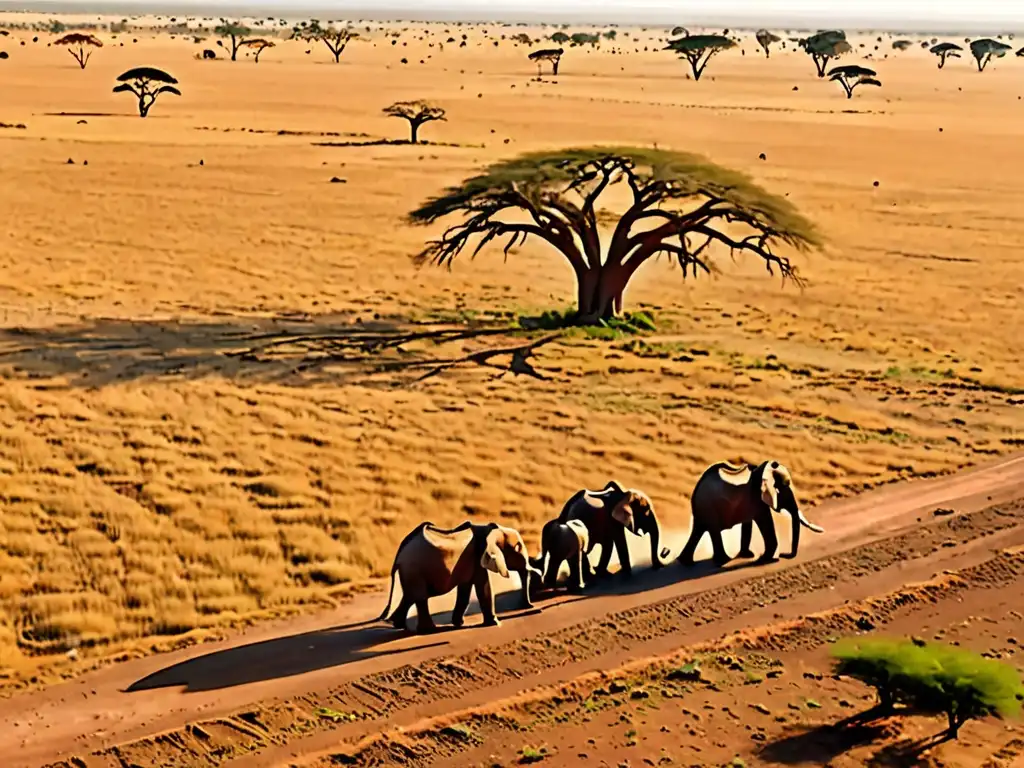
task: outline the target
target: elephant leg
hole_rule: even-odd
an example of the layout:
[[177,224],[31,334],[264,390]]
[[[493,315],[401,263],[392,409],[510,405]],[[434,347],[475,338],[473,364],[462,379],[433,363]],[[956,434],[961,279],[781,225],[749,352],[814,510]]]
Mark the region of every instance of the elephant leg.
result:
[[456,600],[451,619],[452,625],[457,628],[461,628],[464,624],[464,619],[466,611],[468,607],[472,589],[472,583],[458,585]]
[[478,602],[480,606],[484,621],[482,626],[498,626],[500,623],[495,614],[495,608],[494,599],[487,570],[480,569],[480,573],[477,576],[474,584]]
[[710,531],[713,548],[713,560],[714,564],[720,567],[726,565],[731,559],[725,551],[724,542],[722,531]]
[[586,552],[581,550],[580,558],[581,562],[581,570],[582,580],[585,585],[592,583],[594,579],[594,571],[588,555]]
[[757,518],[756,521],[758,528],[764,541],[764,554],[756,561],[759,563],[769,563],[777,560],[778,540],[771,511],[769,509],[765,514]]
[[390,620],[395,629],[406,629],[408,613],[414,602],[403,594],[399,604],[391,616]]
[[692,524],[692,529],[688,540],[682,551],[676,560],[683,565],[693,565],[695,553],[700,542],[707,530],[696,521],[695,519]]
[[575,556],[569,560],[569,569],[570,571],[568,584],[570,591],[583,591],[585,584],[582,575],[582,563],[584,556],[581,550],[578,550]]
[[421,599],[417,599],[415,603],[417,611],[417,634],[429,634],[436,631],[436,626],[429,611],[428,599],[424,597]]
[[546,589],[553,589],[556,585],[558,573],[562,563],[562,558],[551,554],[549,557],[548,569],[545,574],[544,579],[544,585]]
[[626,536],[626,529],[621,526],[613,535],[614,546],[619,559],[620,567],[619,575],[625,578],[630,578],[632,575],[632,569]]
[[608,576],[608,566],[610,562],[612,551],[612,542],[608,540],[600,542],[601,546],[601,553],[595,573],[595,578],[603,578]]
[[737,555],[738,558],[749,559],[754,557],[751,547],[754,524],[752,520],[741,523],[740,551]]

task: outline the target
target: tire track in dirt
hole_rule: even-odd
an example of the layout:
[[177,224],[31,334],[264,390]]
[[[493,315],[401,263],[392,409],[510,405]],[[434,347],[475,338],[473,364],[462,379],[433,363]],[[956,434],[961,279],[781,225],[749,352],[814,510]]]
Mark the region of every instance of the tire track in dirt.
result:
[[[347,765],[365,768],[380,766],[427,765],[437,761],[452,760],[494,736],[530,731],[536,725],[553,725],[560,721],[581,722],[595,696],[620,695],[649,698],[651,690],[671,680],[670,670],[695,657],[724,652],[769,653],[815,648],[826,644],[832,636],[865,630],[858,622],[867,615],[880,625],[888,624],[923,605],[956,599],[972,589],[1004,587],[1024,578],[1024,547],[1003,551],[977,565],[941,575],[937,578],[839,608],[823,611],[787,625],[762,627],[734,634],[717,641],[684,648],[666,657],[642,660],[604,675],[586,675],[555,690],[548,688],[512,701],[500,702],[491,707],[448,714],[422,722],[400,734],[394,731],[371,736],[354,745],[350,751],[310,757],[303,765],[313,768]],[[995,752],[987,765],[1001,767],[1024,751],[1024,742],[1016,738]],[[727,665],[753,661],[729,656],[718,660]],[[644,692],[634,696],[629,689]]]
[[472,692],[484,691],[516,679],[531,687],[527,679],[614,651],[633,650],[652,640],[724,619],[720,605],[727,605],[732,617],[894,566],[903,561],[928,557],[943,548],[962,546],[1024,523],[1023,500],[910,528],[886,539],[715,589],[668,599],[604,616],[530,638],[368,675],[323,692],[312,692],[284,700],[256,704],[227,717],[201,721],[176,730],[93,752],[88,759],[74,758],[50,764],[47,768],[86,768],[160,765],[169,768],[190,768],[198,764],[216,766],[282,746],[300,749],[299,740],[321,734],[339,742],[360,739],[413,706],[436,701],[442,711]]

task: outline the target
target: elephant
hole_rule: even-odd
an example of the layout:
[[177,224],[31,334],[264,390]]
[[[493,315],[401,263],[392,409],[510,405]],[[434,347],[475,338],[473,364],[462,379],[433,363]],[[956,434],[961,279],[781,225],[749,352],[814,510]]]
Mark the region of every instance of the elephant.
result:
[[428,610],[428,599],[458,589],[457,597],[452,616],[452,625],[457,628],[463,625],[471,591],[475,587],[485,626],[496,626],[500,623],[495,615],[494,598],[490,584],[489,571],[508,578],[510,570],[518,572],[522,583],[523,607],[532,608],[530,593],[531,577],[539,579],[542,574],[529,563],[527,548],[518,530],[492,523],[484,524],[467,521],[450,530],[441,529],[429,522],[422,523],[405,537],[398,548],[391,571],[391,582],[388,602],[378,621],[384,620],[392,604],[396,571],[401,582],[403,595],[390,620],[395,628],[404,629],[409,609],[415,604],[418,613],[417,634],[431,633],[437,629]]
[[748,559],[755,557],[750,548],[754,524],[758,527],[765,545],[764,553],[757,563],[775,562],[778,544],[772,512],[788,511],[792,519],[792,551],[781,556],[790,560],[797,555],[801,529],[804,525],[818,534],[825,530],[809,522],[799,509],[790,471],[775,459],[756,465],[737,466],[725,461],[716,463],[707,468],[698,481],[691,496],[692,524],[690,536],[678,559],[684,565],[692,564],[696,549],[705,532],[711,535],[714,551],[713,562],[721,567],[731,560],[724,550],[722,532],[741,524],[741,549],[736,557]]
[[[533,566],[544,573],[543,586],[549,590],[555,587],[558,572],[562,562],[568,562],[570,573],[568,585],[570,590],[583,590],[593,575],[589,559],[586,554],[589,547],[589,533],[585,525],[581,520],[573,519],[566,521],[555,519],[547,522],[542,529],[540,556],[530,561]],[[547,557],[547,571],[543,569]]]
[[665,565],[661,558],[667,555],[667,549],[659,553],[660,527],[651,500],[643,492],[624,488],[613,479],[600,492],[581,488],[565,504],[558,518],[562,523],[576,518],[584,523],[589,533],[588,555],[597,544],[601,544],[601,554],[594,575],[598,579],[607,576],[613,543],[618,556],[622,576],[628,578],[632,575],[632,569],[625,534],[626,529],[637,535],[650,534],[652,567],[657,569]]

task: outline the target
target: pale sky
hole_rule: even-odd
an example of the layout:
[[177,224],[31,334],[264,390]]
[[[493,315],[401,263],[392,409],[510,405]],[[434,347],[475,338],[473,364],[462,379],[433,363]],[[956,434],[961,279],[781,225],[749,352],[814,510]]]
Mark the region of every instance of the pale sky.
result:
[[0,8],[105,12],[110,10],[175,12],[231,10],[237,13],[247,10],[290,16],[314,9],[326,14],[389,18],[404,14],[406,18],[433,18],[479,20],[541,21],[564,20],[648,24],[710,25],[815,27],[828,25],[924,31],[986,30],[991,32],[1024,30],[1024,3],[1019,0],[857,0],[851,3],[834,0],[0,0]]

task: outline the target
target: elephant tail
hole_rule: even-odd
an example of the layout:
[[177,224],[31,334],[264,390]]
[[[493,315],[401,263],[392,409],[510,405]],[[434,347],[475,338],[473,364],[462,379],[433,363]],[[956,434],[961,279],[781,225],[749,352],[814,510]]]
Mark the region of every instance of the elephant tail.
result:
[[396,579],[396,574],[398,566],[398,559],[403,549],[413,538],[421,533],[423,529],[434,524],[428,522],[424,522],[418,526],[405,537],[399,545],[393,563],[390,573],[390,586],[388,600],[382,613],[377,619],[377,621],[384,621],[391,607]]
[[812,531],[818,533],[823,533],[824,529],[821,527],[812,523],[806,519],[802,512],[798,510],[797,512],[800,523]]

